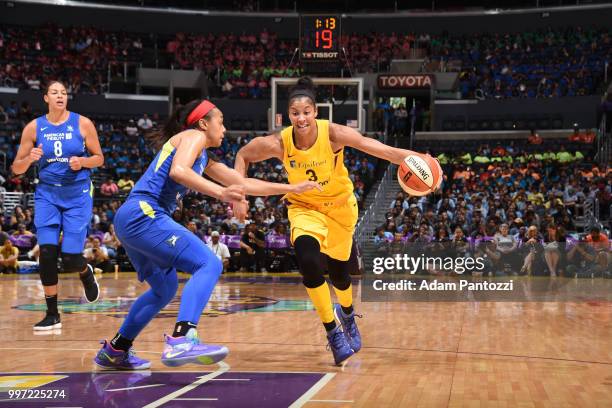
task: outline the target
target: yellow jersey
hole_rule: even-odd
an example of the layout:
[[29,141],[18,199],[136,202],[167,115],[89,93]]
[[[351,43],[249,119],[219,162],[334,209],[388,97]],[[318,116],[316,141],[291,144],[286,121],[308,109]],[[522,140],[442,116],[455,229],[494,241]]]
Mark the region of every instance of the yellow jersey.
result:
[[284,150],[283,155],[283,165],[288,174],[289,184],[297,184],[304,181],[316,181],[322,187],[322,191],[314,189],[300,194],[290,193],[284,196],[290,203],[309,207],[326,208],[344,205],[353,194],[353,185],[344,164],[343,149],[333,153],[329,137],[329,120],[316,120],[317,128],[317,139],[311,147],[305,150],[300,150],[295,146],[293,134],[293,126],[286,127],[281,133]]

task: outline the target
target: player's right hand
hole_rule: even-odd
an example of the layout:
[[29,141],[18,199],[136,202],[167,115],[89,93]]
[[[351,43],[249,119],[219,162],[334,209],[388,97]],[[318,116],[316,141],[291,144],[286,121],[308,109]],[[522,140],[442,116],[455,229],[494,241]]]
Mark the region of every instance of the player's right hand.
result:
[[231,185],[231,186],[224,188],[221,196],[221,200],[225,202],[240,202],[245,199],[245,193],[243,185]]
[[323,191],[322,187],[317,182],[311,181],[305,181],[300,183],[293,186],[293,192],[296,193],[300,193],[308,191],[314,189],[318,189],[319,191]]
[[247,200],[243,200],[239,202],[232,202],[232,207],[234,214],[234,215],[241,223],[245,222],[247,215],[249,207],[249,204]]
[[37,146],[39,147],[33,147],[30,152],[29,157],[29,158],[31,162],[35,162],[37,161],[43,156],[42,143]]

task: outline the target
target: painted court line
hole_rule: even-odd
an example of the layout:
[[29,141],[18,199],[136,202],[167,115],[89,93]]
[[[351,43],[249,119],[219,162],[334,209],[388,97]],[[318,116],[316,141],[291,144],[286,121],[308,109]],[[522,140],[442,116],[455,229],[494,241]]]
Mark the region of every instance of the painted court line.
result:
[[162,386],[167,385],[165,384],[149,384],[151,385],[146,385],[140,386],[130,387],[114,389],[110,389],[104,390],[107,392],[111,392],[128,390],[132,390],[148,388]]
[[155,408],[167,403],[184,394],[190,391],[216,377],[230,370],[230,366],[222,361],[218,363],[219,367],[217,371],[210,373],[201,377],[196,381],[151,403],[142,408]]
[[355,401],[353,400],[336,400],[318,399],[312,399],[306,402],[316,402],[335,403],[352,403]]
[[[65,350],[61,348],[49,347],[19,347],[21,348],[13,347],[0,347],[0,350],[44,350],[67,351],[92,351],[96,352],[100,350],[100,348],[94,348],[96,349],[90,348],[86,349],[70,348],[69,350]],[[138,353],[144,353],[159,354],[159,351],[149,351],[137,350]]]
[[218,398],[174,398],[173,401],[218,401]]
[[289,406],[289,408],[298,408],[302,407],[305,403],[309,402],[310,398],[312,397],[322,389],[335,375],[335,373],[327,373],[316,383],[298,399],[294,403]]

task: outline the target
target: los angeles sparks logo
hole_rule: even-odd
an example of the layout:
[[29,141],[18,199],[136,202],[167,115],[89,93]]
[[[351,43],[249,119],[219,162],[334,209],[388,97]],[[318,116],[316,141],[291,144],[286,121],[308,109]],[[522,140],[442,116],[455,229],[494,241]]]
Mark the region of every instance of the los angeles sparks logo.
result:
[[[239,295],[230,295],[212,296],[206,310],[201,314],[204,316],[213,317],[249,311],[260,312],[315,310],[309,300],[281,300],[257,296],[237,294]],[[125,317],[136,298],[119,297],[115,299],[100,300],[96,303],[82,303],[78,297],[72,297],[58,302],[59,312],[70,314],[102,314],[107,316],[121,318]],[[180,304],[180,297],[176,296],[163,310],[158,313],[157,318],[177,318]],[[34,311],[46,311],[46,304],[23,304],[12,307],[17,310]]]

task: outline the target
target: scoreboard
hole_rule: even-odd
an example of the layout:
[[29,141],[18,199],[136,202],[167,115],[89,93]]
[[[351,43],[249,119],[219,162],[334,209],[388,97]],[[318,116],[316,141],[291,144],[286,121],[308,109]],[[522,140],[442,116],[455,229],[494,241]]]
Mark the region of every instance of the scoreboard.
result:
[[341,33],[341,17],[337,15],[300,15],[300,58],[303,63],[314,62],[339,62],[341,47],[340,41]]

